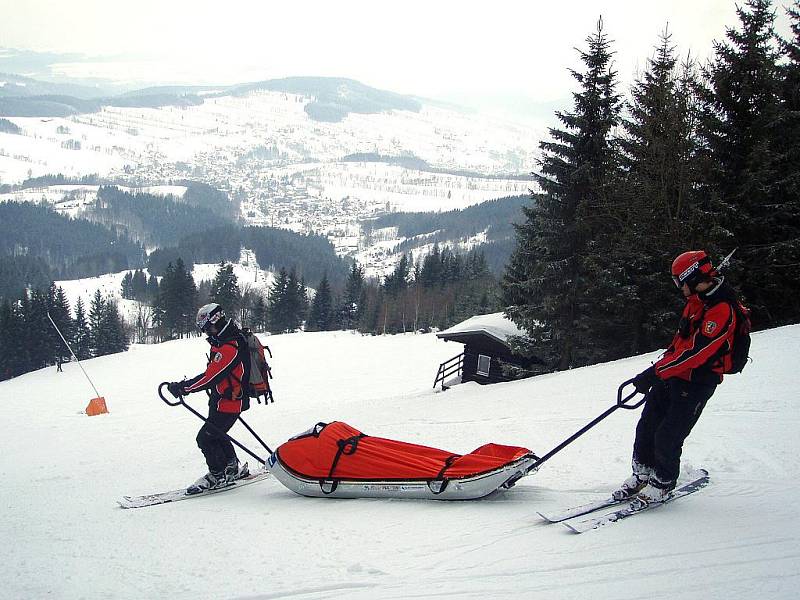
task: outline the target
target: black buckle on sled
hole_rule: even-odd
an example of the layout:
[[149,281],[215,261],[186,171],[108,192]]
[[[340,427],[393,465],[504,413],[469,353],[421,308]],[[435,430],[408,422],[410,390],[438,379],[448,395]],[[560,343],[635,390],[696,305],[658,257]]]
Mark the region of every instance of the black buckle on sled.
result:
[[430,480],[426,483],[431,493],[435,495],[438,495],[445,491],[450,481],[449,479],[438,479],[434,480]]
[[338,487],[339,483],[337,480],[330,479],[328,480],[319,480],[320,489],[324,495],[328,495],[334,493]]

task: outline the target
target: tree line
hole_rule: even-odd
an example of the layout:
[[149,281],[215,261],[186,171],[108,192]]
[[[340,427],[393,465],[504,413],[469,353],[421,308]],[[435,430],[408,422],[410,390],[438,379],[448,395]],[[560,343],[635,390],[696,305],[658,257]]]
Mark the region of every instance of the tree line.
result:
[[647,64],[624,100],[613,64],[613,45],[600,23],[579,52],[583,67],[573,73],[576,83],[572,108],[555,113],[561,125],[550,128],[550,138],[540,143],[541,157],[535,177],[541,189],[523,209],[524,221],[516,229],[517,243],[502,280],[502,300],[508,315],[530,335],[517,349],[545,360],[549,370],[565,369],[662,348],[673,334],[676,312],[683,301],[669,278],[670,261],[682,251],[703,248],[718,260],[738,247],[727,275],[752,309],[755,328],[775,327],[800,320],[800,153],[800,1],[788,9],[793,37],[783,41],[774,32],[775,13],[769,0],[748,0],[737,9],[739,23],[714,45],[714,56],[704,66],[689,58],[680,60],[668,30],[661,35]]
[[[97,290],[87,307],[78,298],[73,314],[63,289],[53,283],[45,290],[26,291],[16,300],[3,299],[0,303],[0,343],[5,350],[0,355],[0,381],[51,365],[69,361],[72,355],[61,336],[67,341],[78,360],[125,351],[129,346],[129,333],[118,309],[117,303],[104,297]],[[58,327],[59,334],[53,324]]]
[[294,268],[280,268],[266,291],[238,281],[231,263],[221,261],[213,281],[195,283],[182,259],[169,263],[161,280],[140,270],[124,275],[121,292],[123,297],[141,301],[134,329],[135,338],[141,342],[156,342],[196,334],[193,318],[198,307],[208,302],[216,302],[241,323],[257,332],[288,333],[299,331],[355,330],[370,334],[379,334],[429,330],[433,328],[445,328],[476,313],[499,310],[496,281],[490,272],[482,252],[474,250],[461,254],[436,245],[415,264],[410,255],[403,255],[391,273],[381,280],[366,279],[363,267],[353,263],[344,282],[338,285],[324,273],[310,296],[306,279]]

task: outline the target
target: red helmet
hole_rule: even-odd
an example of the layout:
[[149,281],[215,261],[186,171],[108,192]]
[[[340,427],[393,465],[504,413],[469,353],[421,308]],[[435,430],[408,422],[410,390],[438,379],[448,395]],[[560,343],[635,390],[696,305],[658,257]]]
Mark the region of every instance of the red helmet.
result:
[[678,288],[686,284],[692,289],[699,283],[712,277],[717,274],[706,251],[700,250],[694,250],[685,252],[676,257],[672,264],[671,271],[673,280]]

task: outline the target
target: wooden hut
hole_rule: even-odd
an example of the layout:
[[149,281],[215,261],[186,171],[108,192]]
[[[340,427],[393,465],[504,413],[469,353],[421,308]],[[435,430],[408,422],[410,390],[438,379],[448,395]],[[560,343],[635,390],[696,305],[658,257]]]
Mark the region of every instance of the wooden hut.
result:
[[473,381],[483,384],[505,381],[509,379],[504,373],[503,365],[507,364],[526,369],[537,360],[516,355],[512,352],[508,339],[513,336],[521,336],[525,334],[512,321],[506,318],[502,312],[474,316],[448,329],[436,334],[438,338],[464,344],[464,348],[462,353],[441,364],[434,383],[434,387],[441,382],[443,389],[447,389],[446,383],[460,377],[460,382]]

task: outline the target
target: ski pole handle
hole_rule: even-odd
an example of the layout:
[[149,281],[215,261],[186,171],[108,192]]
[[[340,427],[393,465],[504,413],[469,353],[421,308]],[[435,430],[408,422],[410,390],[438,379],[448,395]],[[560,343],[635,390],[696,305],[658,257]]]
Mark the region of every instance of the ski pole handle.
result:
[[641,398],[639,401],[632,404],[627,404],[628,401],[635,396],[639,392],[635,390],[623,398],[623,392],[624,388],[634,383],[634,379],[631,379],[624,382],[619,386],[617,396],[617,406],[621,408],[634,410],[645,402],[646,397]]
[[162,401],[163,401],[170,406],[177,406],[183,403],[183,398],[181,397],[176,400],[177,401],[172,402],[163,395],[162,391],[164,387],[169,385],[169,382],[162,382],[158,387],[158,394]]

